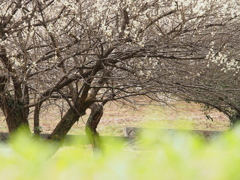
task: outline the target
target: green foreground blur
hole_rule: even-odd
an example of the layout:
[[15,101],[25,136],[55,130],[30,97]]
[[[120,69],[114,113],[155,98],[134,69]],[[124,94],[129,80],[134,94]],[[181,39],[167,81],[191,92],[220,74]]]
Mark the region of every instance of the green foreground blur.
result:
[[240,164],[240,126],[220,136],[206,141],[200,137],[179,132],[175,133],[157,132],[151,131],[143,132],[140,138],[135,142],[130,144],[126,142],[118,142],[115,140],[103,140],[103,151],[93,151],[89,145],[82,145],[79,139],[75,139],[71,146],[65,146],[52,142],[48,142],[31,137],[23,132],[19,132],[13,136],[9,142],[5,144],[0,144],[0,180],[56,180],[60,179],[65,180],[129,180],[147,180],[161,179],[172,180],[203,180],[216,180],[240,179],[240,174],[239,170]]

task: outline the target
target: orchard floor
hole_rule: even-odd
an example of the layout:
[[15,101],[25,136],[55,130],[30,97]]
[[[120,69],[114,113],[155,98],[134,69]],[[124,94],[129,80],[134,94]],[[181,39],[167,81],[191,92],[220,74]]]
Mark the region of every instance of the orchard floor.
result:
[[[123,129],[126,127],[134,127],[151,128],[151,127],[163,129],[178,129],[201,130],[205,130],[222,131],[226,130],[230,128],[230,123],[227,117],[223,114],[213,110],[207,114],[203,112],[201,107],[199,104],[189,103],[179,101],[175,101],[170,103],[171,106],[164,105],[160,105],[153,103],[143,106],[139,105],[135,107],[125,105],[125,106],[112,102],[107,104],[104,108],[104,114],[98,127],[98,131],[100,135],[123,136]],[[52,108],[42,112],[41,121],[42,133],[51,133],[61,117],[61,113],[59,110]],[[72,128],[68,134],[85,134],[84,129],[85,123],[90,112],[91,111],[87,111],[87,114],[78,121]],[[7,132],[6,123],[2,114],[0,114],[0,132]],[[30,122],[32,128],[33,120],[31,117]],[[212,117],[208,119],[206,115]]]

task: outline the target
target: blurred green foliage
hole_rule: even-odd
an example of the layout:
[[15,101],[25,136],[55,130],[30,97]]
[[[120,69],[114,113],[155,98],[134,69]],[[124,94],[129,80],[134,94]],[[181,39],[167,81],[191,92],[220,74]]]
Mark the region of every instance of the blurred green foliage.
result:
[[180,132],[159,132],[149,131],[143,132],[137,141],[130,143],[119,141],[112,139],[104,140],[102,145],[103,149],[98,151],[92,151],[91,146],[80,143],[80,139],[75,139],[71,145],[66,146],[32,137],[22,131],[17,133],[12,136],[9,142],[0,144],[0,179],[7,180],[55,180],[59,179],[66,180],[66,179],[77,180],[129,180],[163,179],[170,180],[203,180],[227,180],[240,179],[240,174],[239,170],[240,164],[240,128],[239,126],[225,133],[218,137],[214,137],[209,140],[206,140],[200,137]]

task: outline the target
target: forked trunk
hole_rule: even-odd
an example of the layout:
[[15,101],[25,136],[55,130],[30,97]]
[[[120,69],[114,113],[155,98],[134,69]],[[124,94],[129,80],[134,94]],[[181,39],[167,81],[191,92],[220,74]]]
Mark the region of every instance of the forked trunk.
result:
[[[81,116],[85,114],[86,107],[90,107],[87,105],[80,111],[76,111],[73,107],[68,110],[56,127],[53,131],[48,138],[51,139],[56,140],[60,140],[64,139],[64,138],[73,125],[78,121]],[[99,136],[96,130],[98,124],[101,118],[103,113],[103,109],[102,105],[99,105],[93,104],[90,106],[91,112],[91,113],[86,124],[86,129],[85,127],[86,133],[87,135],[94,148],[99,146]]]

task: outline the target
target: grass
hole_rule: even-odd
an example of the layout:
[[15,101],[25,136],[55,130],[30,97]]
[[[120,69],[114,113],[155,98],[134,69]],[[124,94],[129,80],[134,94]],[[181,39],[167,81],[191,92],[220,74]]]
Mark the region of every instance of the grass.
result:
[[181,179],[188,180],[217,180],[240,179],[239,171],[240,161],[238,161],[239,157],[240,139],[240,126],[230,131],[224,133],[220,136],[206,141],[200,137],[178,132],[172,134],[156,131],[144,131],[134,146],[134,148],[126,143],[104,139],[103,144],[103,149],[100,151],[92,151],[92,149],[78,144],[79,139],[71,146],[59,147],[57,143],[53,143],[32,137],[20,131],[12,137],[8,143],[4,144],[0,144],[0,179],[11,180],[15,180],[68,179],[87,179],[106,180],[111,179],[118,180],[143,180],[148,179],[155,180],[156,179],[177,180]]
[[[102,151],[93,151],[90,145],[81,145],[78,137],[71,145],[59,146],[59,144],[33,138],[21,131],[10,139],[8,143],[4,144],[0,144],[0,179],[13,180],[17,179],[21,180],[60,179],[95,179],[99,180],[118,179],[170,179],[174,180],[181,179],[187,180],[198,179],[214,180],[239,179],[239,163],[240,133],[240,126],[232,131],[228,131],[215,138],[206,141],[199,136],[194,136],[181,132],[176,132],[172,133],[149,130],[144,131],[135,143],[118,142],[117,140],[103,138]],[[213,120],[208,120],[198,104],[190,104],[182,102],[173,102],[171,107],[152,104],[142,107],[140,106],[136,109],[126,106],[121,107],[113,103],[109,103],[105,108],[104,115],[99,125],[98,130],[101,135],[122,135],[122,129],[128,126],[165,128],[223,130],[229,129],[229,121],[223,114],[213,111],[209,113]],[[42,114],[41,121],[44,133],[51,132],[59,120],[60,116],[56,109],[51,109]],[[84,121],[86,122],[87,116],[80,120],[73,127],[69,134],[84,134]]]
[[206,115],[198,104],[181,102],[175,102],[172,107],[161,106],[153,105],[148,106],[148,107],[145,111],[145,126],[152,126],[161,128],[180,129],[208,130],[221,131],[228,129],[229,129],[230,125],[228,118],[223,114],[216,111],[212,111],[207,114],[212,118],[212,120],[207,118]]
[[[206,114],[202,110],[199,104],[189,103],[179,101],[171,102],[171,106],[161,105],[161,106],[155,103],[149,104],[145,106],[138,106],[134,107],[128,106],[121,106],[118,104],[112,102],[107,104],[104,108],[104,114],[98,127],[98,132],[102,135],[106,135],[123,136],[123,129],[126,127],[153,127],[165,129],[187,129],[204,130],[208,130],[221,131],[229,129],[230,125],[228,118],[223,114],[216,111],[212,111],[208,113],[214,120],[207,119]],[[43,133],[51,133],[54,128],[60,120],[61,116],[60,112],[55,108],[51,108],[46,110],[41,113],[41,120],[40,124],[42,128]],[[88,115],[90,114],[90,110],[87,110],[87,114],[78,121],[72,128],[68,134],[85,134],[84,130]],[[1,123],[0,128],[0,132],[7,132],[7,127],[3,115],[0,118]],[[31,129],[33,129],[33,120],[34,119],[30,118]]]

